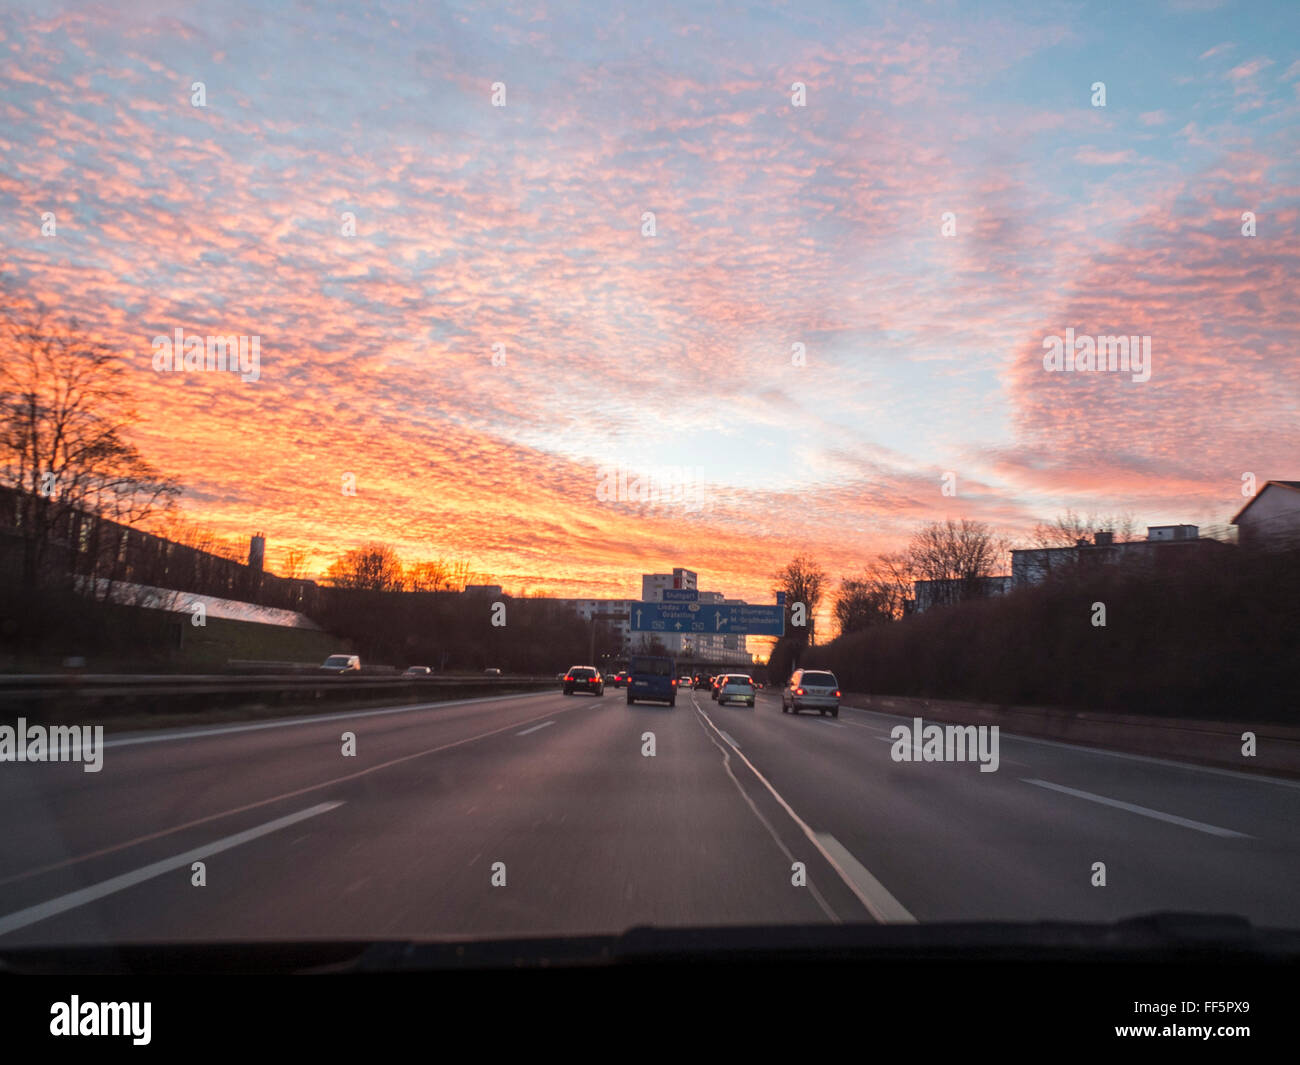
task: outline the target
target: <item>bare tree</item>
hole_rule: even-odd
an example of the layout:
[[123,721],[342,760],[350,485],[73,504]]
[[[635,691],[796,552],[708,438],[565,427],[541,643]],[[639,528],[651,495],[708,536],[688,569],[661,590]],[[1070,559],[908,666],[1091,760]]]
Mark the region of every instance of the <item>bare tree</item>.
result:
[[930,523],[913,535],[906,552],[909,569],[916,579],[937,582],[934,587],[936,603],[950,603],[981,595],[981,578],[994,575],[1004,562],[1008,546],[1003,538],[995,536],[986,523],[964,519],[959,522],[950,520]]
[[911,591],[911,581],[907,574],[907,562],[904,555],[880,555],[875,558],[860,575],[842,580],[833,605],[833,613],[838,633],[842,635],[901,618]]
[[1030,545],[1038,548],[1073,547],[1081,540],[1091,542],[1096,532],[1111,532],[1116,542],[1129,542],[1139,538],[1136,521],[1131,514],[1101,515],[1090,513],[1085,517],[1078,514],[1071,509],[1067,509],[1064,513],[1057,516],[1052,522],[1036,524],[1030,538]]
[[786,623],[787,637],[792,637],[801,644],[815,643],[815,615],[821,604],[829,578],[817,563],[807,555],[799,555],[774,575],[773,594],[784,593],[786,598]]
[[286,547],[283,563],[281,563],[282,576],[287,580],[307,580],[307,552],[297,547]]
[[81,520],[103,518],[126,525],[137,525],[160,511],[170,510],[181,490],[176,480],[162,476],[126,438],[126,431],[139,419],[127,402],[124,359],[85,331],[74,317],[63,323],[39,307],[28,312],[11,308],[0,313],[0,479],[17,490],[17,520],[23,540],[23,583],[32,593],[61,542],[72,570],[79,539],[90,535]]
[[288,580],[303,580],[306,576],[306,553],[300,549],[289,548],[284,552],[283,575]]
[[910,559],[906,551],[899,551],[890,553],[882,553],[875,558],[872,569],[875,579],[883,589],[887,589],[891,608],[896,619],[901,619],[906,612],[906,604],[913,594],[913,582],[915,578]]
[[403,569],[399,558],[393,548],[377,543],[370,543],[360,548],[349,551],[330,565],[325,579],[335,587],[377,591],[399,591],[405,588]]
[[440,558],[415,563],[408,568],[406,576],[408,588],[413,591],[437,591],[449,589],[452,577],[450,564],[444,559]]
[[467,585],[477,583],[486,583],[486,575],[477,573],[472,569],[470,563],[464,560],[457,560],[449,564],[449,573],[447,586],[450,590],[463,591]]

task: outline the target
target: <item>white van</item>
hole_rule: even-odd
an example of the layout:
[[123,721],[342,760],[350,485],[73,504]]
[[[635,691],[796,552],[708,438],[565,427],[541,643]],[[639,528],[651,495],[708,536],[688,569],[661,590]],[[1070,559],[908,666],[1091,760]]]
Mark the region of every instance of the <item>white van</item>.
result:
[[347,654],[337,654],[329,656],[319,668],[322,671],[339,674],[344,674],[361,671],[360,656]]

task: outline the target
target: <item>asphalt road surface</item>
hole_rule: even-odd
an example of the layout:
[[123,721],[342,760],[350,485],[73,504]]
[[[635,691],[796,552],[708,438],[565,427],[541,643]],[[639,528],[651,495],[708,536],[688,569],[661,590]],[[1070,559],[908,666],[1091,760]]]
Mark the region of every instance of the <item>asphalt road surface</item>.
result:
[[[1001,735],[999,770],[982,774],[977,763],[896,763],[888,730],[905,719],[844,707],[839,718],[782,715],[778,696],[762,693],[755,709],[716,705],[705,692],[681,691],[676,707],[625,704],[622,690],[599,697],[547,693],[109,738],[98,774],[71,763],[0,764],[0,945],[270,939],[481,937],[619,932],[632,926],[960,920],[1114,919],[1160,909],[1242,914],[1258,924],[1300,926],[1300,784]],[[355,756],[344,755],[344,732],[355,733]],[[1105,886],[1093,885],[1098,862],[1105,864]]]

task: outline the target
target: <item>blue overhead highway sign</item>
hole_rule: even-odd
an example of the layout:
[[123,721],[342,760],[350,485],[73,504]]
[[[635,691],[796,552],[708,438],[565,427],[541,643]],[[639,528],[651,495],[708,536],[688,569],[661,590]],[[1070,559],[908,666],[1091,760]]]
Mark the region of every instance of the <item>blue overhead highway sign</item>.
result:
[[697,602],[638,602],[630,606],[630,626],[632,630],[672,633],[709,633],[725,635],[784,635],[784,609],[778,605],[726,604],[704,604]]

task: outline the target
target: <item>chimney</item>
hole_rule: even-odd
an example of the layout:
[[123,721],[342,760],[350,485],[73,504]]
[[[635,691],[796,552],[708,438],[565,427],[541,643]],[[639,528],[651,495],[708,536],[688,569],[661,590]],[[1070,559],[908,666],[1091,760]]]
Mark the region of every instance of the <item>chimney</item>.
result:
[[1096,531],[1094,539],[1095,545],[1101,547],[1108,547],[1113,545],[1114,541],[1114,535],[1112,531]]
[[265,534],[259,533],[251,537],[248,567],[255,572],[261,573],[264,567],[265,549]]

